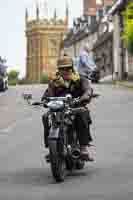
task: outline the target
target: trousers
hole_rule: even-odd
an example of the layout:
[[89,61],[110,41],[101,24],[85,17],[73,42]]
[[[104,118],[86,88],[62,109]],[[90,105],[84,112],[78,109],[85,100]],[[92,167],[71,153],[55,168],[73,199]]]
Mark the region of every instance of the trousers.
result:
[[[76,130],[77,135],[79,142],[80,145],[87,145],[93,140],[90,132],[90,126],[92,123],[91,116],[90,118],[90,113],[88,109],[85,110],[80,112],[76,114],[75,118],[73,124],[74,122],[74,126]],[[44,129],[44,144],[47,149],[48,146],[48,141],[49,131],[48,116],[46,112],[42,117],[42,121]]]

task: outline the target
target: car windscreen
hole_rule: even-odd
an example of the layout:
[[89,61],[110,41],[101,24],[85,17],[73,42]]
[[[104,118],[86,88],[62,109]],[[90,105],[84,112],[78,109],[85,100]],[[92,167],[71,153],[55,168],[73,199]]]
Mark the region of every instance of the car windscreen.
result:
[[1,76],[5,76],[7,69],[8,68],[4,65],[0,64],[0,74]]

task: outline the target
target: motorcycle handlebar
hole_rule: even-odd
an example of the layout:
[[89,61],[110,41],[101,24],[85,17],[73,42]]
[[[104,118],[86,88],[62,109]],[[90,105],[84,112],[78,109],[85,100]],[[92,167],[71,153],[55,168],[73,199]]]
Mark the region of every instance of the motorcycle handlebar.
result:
[[[44,101],[38,102],[34,102],[30,105],[37,106],[42,106],[47,107],[47,102],[51,101],[55,101],[59,100],[66,101],[68,100],[68,102],[71,101],[71,105],[78,105],[79,102],[80,104],[80,98],[79,97],[77,98],[71,98],[67,96],[63,97],[46,97]],[[80,108],[73,108],[72,107],[73,111],[77,112],[75,111],[81,110],[82,107],[78,107]],[[92,98],[96,98],[100,96],[99,94],[94,94],[93,93]]]
[[41,102],[34,102],[30,105],[36,106],[40,106],[44,104]]
[[73,115],[74,114],[87,110],[86,109],[86,108],[82,106],[83,107],[72,108],[70,109]]
[[[42,106],[46,108],[47,107],[47,103],[50,101],[58,101],[56,100],[67,101],[68,100],[69,102],[69,98],[67,97],[46,97],[45,100],[44,100],[40,102],[34,102],[30,104],[33,106]],[[74,104],[78,102],[79,100],[79,98],[75,98],[73,99],[72,99],[71,103]]]
[[65,101],[71,99],[72,99],[72,97],[65,96],[63,97],[46,97],[45,100],[49,101],[53,101],[56,100],[54,101],[59,100]]

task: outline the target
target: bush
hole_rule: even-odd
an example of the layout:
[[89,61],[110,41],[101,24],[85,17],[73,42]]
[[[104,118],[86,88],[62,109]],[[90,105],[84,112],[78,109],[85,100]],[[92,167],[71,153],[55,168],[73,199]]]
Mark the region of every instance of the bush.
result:
[[40,83],[45,84],[49,83],[48,82],[48,75],[45,73],[43,73],[41,77]]
[[9,85],[14,86],[18,83],[18,81],[14,79],[15,80],[9,80],[8,83]]
[[18,82],[19,85],[31,84],[31,81],[28,80],[24,78],[23,79],[19,79]]

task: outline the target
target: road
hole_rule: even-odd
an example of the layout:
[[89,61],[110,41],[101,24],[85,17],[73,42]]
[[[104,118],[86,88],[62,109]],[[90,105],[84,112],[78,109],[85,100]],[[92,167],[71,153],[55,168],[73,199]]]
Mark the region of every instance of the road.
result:
[[0,93],[0,200],[72,200],[133,200],[133,194],[133,128],[133,91],[115,86],[107,85],[94,85],[95,91],[101,94],[100,98],[94,100],[90,106],[92,116],[93,120],[92,131],[93,138],[96,143],[96,163],[87,163],[84,170],[68,173],[64,182],[57,185],[53,179],[49,168],[49,164],[46,164],[44,160],[44,155],[47,151],[43,146],[43,129],[41,121],[41,117],[43,110],[39,108],[33,108],[29,106],[23,101],[22,96],[23,92],[32,93],[35,99],[39,99],[45,86],[34,86],[22,86],[12,87],[4,93]]

